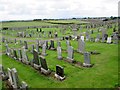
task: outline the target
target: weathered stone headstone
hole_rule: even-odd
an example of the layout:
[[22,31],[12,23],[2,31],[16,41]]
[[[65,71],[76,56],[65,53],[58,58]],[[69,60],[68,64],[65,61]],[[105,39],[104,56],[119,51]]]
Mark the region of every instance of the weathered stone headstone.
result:
[[60,46],[58,46],[57,49],[58,59],[61,60],[62,60],[62,50]]
[[59,40],[57,43],[58,48],[59,47],[61,47],[61,42]]
[[5,51],[6,55],[10,56],[8,55],[10,55],[10,50],[8,46],[8,44],[4,45],[6,46],[6,53]]
[[25,50],[26,49],[28,49],[27,41],[24,41]]
[[43,56],[40,56],[41,69],[41,71],[42,73],[47,75],[50,74],[50,70],[49,70],[47,65],[46,60]]
[[78,52],[83,53],[85,52],[85,42],[83,40],[79,39],[78,42]]
[[52,41],[51,39],[49,49],[54,50],[55,50],[54,43],[53,39]]
[[13,85],[13,80],[11,68],[10,70],[8,67],[7,71],[8,69],[8,75],[9,79],[8,80],[11,85]]
[[13,88],[19,88],[19,81],[17,73],[17,71],[14,67],[11,71],[12,71],[13,83],[12,87],[13,85]]
[[74,61],[74,51],[72,46],[68,46],[68,51],[67,49],[68,55],[67,57],[68,61],[73,63]]
[[87,67],[91,66],[90,57],[90,53],[89,52],[85,52],[84,55],[84,61],[83,66]]
[[21,62],[22,58],[22,53],[20,49],[18,51],[18,60],[20,60]]
[[31,53],[33,53],[34,49],[34,45],[32,45],[32,48]]
[[40,69],[40,64],[39,59],[39,55],[36,49],[34,49],[33,54],[33,64],[35,68],[36,69]]
[[44,56],[48,55],[46,53],[46,43],[44,43],[42,47],[42,55]]
[[56,70],[55,77],[60,80],[64,80],[65,79],[64,72],[64,68],[58,65],[56,65]]
[[81,40],[84,41],[84,36],[81,36]]
[[29,64],[29,61],[26,50],[24,47],[22,50],[22,62],[26,64]]
[[114,44],[118,44],[118,35],[115,33],[113,33],[113,42]]
[[110,45],[111,41],[111,37],[108,37],[107,39],[107,43],[109,43]]
[[17,58],[17,53],[15,49],[14,48],[13,53],[14,57],[13,57],[16,61],[18,57]]
[[40,54],[39,45],[40,44],[36,44],[36,49],[38,53],[39,54]]

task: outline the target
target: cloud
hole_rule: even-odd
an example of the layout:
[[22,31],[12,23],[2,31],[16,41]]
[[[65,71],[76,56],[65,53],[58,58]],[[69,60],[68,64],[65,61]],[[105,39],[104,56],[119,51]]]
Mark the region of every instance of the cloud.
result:
[[17,20],[22,19],[26,19],[43,18],[62,18],[79,17],[89,17],[106,16],[117,16],[118,14],[118,0],[85,0],[0,0],[0,16],[2,20],[6,20],[17,19]]

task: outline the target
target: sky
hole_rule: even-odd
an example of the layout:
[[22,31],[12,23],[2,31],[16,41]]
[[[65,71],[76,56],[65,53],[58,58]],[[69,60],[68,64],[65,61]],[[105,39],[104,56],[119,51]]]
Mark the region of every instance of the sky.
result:
[[118,16],[118,4],[119,0],[0,0],[0,19],[1,21],[6,20],[25,20],[38,19],[51,18],[49,19],[64,18],[70,18],[77,17],[75,18],[84,17],[103,17]]

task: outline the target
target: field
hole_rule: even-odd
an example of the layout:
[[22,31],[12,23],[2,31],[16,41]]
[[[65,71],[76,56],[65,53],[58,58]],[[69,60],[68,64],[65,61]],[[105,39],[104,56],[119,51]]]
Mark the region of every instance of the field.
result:
[[[95,55],[91,55],[91,63],[94,64],[93,67],[89,68],[81,67],[74,66],[73,64],[69,64],[69,63],[62,60],[61,61],[57,59],[57,51],[47,50],[47,56],[45,56],[48,66],[51,71],[55,72],[55,66],[58,65],[64,67],[64,71],[66,78],[64,81],[61,81],[57,80],[53,77],[43,75],[39,73],[40,72],[36,70],[32,67],[28,65],[26,65],[11,58],[4,54],[6,49],[5,47],[5,43],[2,43],[2,49],[0,46],[0,62],[4,67],[5,71],[7,71],[7,68],[16,68],[18,72],[18,76],[20,80],[21,81],[25,81],[31,89],[32,88],[113,88],[118,87],[120,81],[118,81],[118,44],[110,44],[98,42],[95,42],[85,41],[85,50],[90,52],[91,51],[96,51],[100,53],[101,54]],[[28,41],[29,47],[29,49],[27,53],[29,58],[29,60],[32,60],[33,59],[33,55],[30,53],[31,47],[32,49],[31,45],[36,43],[36,39],[41,40],[46,40],[55,39],[53,38],[47,38],[49,37],[43,38],[34,37],[30,38],[23,38],[17,37],[16,38],[15,34],[17,32],[9,30],[4,30],[0,35],[1,36],[14,41],[14,38],[18,39],[17,40],[18,44],[10,43],[9,42],[9,47],[12,48],[17,49],[23,47],[19,43],[19,40],[25,41],[24,40]],[[6,22],[2,24],[4,28],[5,27],[19,27],[26,26],[53,25],[57,25],[61,23],[63,24],[66,23],[71,23],[78,24],[81,22],[73,20],[73,21],[58,20],[56,21],[46,21],[22,22]],[[72,30],[68,27],[64,35],[60,32],[61,28],[42,28],[42,30],[47,31],[51,30],[52,31],[58,31],[58,35],[59,39],[60,37],[73,34],[74,33],[70,31]],[[66,48],[67,50],[66,41],[64,40],[61,41],[62,53],[62,55],[65,59],[67,56]],[[74,52],[74,59],[77,61],[84,62],[84,58],[83,55],[77,52]],[[78,47],[78,41],[76,40],[70,40],[71,43],[71,47],[72,45],[75,51],[76,51]],[[101,36],[101,32],[97,32],[97,28],[90,28],[95,31],[93,32],[95,33],[90,36],[95,37],[99,33]],[[113,28],[110,28],[106,30],[109,36],[112,34]],[[83,29],[78,31],[77,34],[79,33],[83,33],[83,36],[86,30],[84,27]],[[32,31],[36,32],[36,29],[34,28],[32,29],[28,29],[25,31],[29,32]],[[55,49],[57,46],[57,40],[55,40]],[[1,34],[4,32],[8,33],[4,35]],[[89,22],[84,22],[82,20],[81,23],[87,23]],[[11,33],[13,33],[12,37],[11,34]],[[113,26],[116,24],[112,24]],[[42,51],[41,47],[40,50],[41,51]],[[1,54],[2,51],[2,56]]]

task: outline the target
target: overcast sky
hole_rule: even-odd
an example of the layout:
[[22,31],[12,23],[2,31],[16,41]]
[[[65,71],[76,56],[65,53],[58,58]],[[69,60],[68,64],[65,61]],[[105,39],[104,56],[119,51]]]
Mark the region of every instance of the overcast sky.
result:
[[51,18],[64,18],[81,17],[95,17],[114,16],[118,16],[118,1],[120,0],[0,0],[0,19],[3,20],[24,20],[28,19]]

